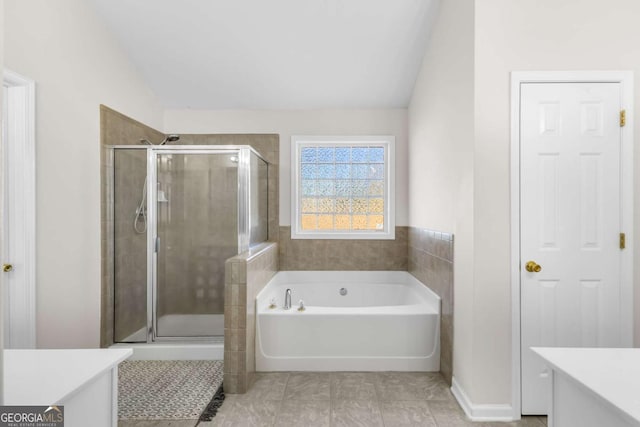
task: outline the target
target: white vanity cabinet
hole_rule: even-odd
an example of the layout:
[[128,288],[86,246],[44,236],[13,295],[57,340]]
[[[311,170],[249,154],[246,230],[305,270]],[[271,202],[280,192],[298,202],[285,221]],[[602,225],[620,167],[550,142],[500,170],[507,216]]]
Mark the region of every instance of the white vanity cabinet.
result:
[[118,364],[131,356],[132,350],[128,348],[120,349],[38,350],[4,350],[4,389],[5,393],[4,405],[18,406],[33,405],[64,405],[65,427],[80,427],[90,425],[96,427],[116,427],[118,419],[117,409],[118,389]]
[[549,368],[551,377],[551,388],[549,397],[548,427],[621,427],[640,426],[640,349],[626,348],[532,348],[544,361]]

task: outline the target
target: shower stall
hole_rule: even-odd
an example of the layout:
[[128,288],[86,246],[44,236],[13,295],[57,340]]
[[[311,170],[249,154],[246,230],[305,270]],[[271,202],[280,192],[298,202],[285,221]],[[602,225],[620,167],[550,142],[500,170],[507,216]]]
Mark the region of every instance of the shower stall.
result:
[[251,146],[155,145],[139,146],[123,145],[108,148],[113,162],[113,176],[108,189],[113,225],[113,248],[114,342],[119,343],[149,343],[163,341],[220,341],[224,333],[225,261],[268,238],[268,164]]

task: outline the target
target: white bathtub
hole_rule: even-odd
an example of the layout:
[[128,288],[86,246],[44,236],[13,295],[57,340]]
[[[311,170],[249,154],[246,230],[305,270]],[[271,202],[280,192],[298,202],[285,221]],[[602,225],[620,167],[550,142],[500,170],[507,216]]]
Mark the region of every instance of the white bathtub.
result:
[[[258,295],[256,302],[256,371],[438,371],[440,360],[439,330],[440,314],[440,299],[437,295],[407,272],[383,271],[370,272],[342,271],[335,272],[323,271],[291,271],[277,273]],[[292,290],[292,309],[283,309],[286,288]],[[298,311],[299,302],[303,300],[307,310]],[[347,295],[340,295],[340,288],[347,288]],[[276,308],[269,308],[272,298],[276,303]]]

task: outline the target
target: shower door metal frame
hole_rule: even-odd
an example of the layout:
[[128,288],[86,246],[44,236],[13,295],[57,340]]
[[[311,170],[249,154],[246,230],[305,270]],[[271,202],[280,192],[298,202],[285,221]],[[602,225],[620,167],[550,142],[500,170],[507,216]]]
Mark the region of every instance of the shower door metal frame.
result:
[[[128,145],[109,145],[108,149],[111,157],[116,150],[146,150],[146,174],[148,183],[157,183],[157,154],[236,154],[238,158],[238,250],[238,254],[248,250],[250,245],[251,216],[249,215],[251,207],[251,179],[250,161],[252,153],[265,162],[269,168],[271,164],[252,147],[247,145],[174,145],[152,146]],[[157,234],[157,186],[147,184],[147,260],[146,264],[147,278],[147,306],[146,343],[193,340],[212,341],[221,339],[221,335],[178,337],[158,337],[156,320],[157,268],[157,257],[155,249]],[[110,190],[112,198],[114,190],[114,178],[112,174]],[[110,239],[114,240],[113,230],[110,230]],[[113,274],[111,286],[115,286],[115,278]],[[113,206],[112,217],[115,217],[115,210]]]
[[157,271],[158,267],[157,254],[158,243],[157,218],[157,161],[159,155],[176,154],[229,154],[238,156],[238,175],[237,179],[238,193],[237,225],[238,229],[238,254],[249,249],[250,229],[251,231],[250,216],[250,155],[253,151],[261,160],[265,159],[250,146],[234,145],[217,145],[213,146],[193,145],[183,145],[181,146],[163,146],[147,147],[147,174],[148,178],[147,195],[147,342],[197,340],[210,340],[221,335],[199,336],[175,336],[168,337],[158,336],[157,313]]

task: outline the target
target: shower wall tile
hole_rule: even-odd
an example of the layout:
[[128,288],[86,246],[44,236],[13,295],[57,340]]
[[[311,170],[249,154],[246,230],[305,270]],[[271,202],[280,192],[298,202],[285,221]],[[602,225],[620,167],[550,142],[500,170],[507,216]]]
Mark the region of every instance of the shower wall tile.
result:
[[147,139],[154,142],[164,139],[164,134],[148,126],[104,105],[100,105],[101,133],[101,145],[140,145],[140,139]]
[[[143,138],[155,141],[164,139],[164,134],[101,104],[100,109],[101,143],[101,248],[102,255],[101,270],[101,347],[108,347],[118,338],[114,334],[114,324],[118,323],[118,334],[126,336],[146,326],[146,240],[144,235],[133,236],[131,214],[139,200],[146,171],[146,161],[142,151],[140,160],[135,156],[131,159],[121,159],[117,164],[114,160],[113,152],[105,147],[111,145],[139,145],[139,140]],[[113,192],[109,191],[115,184],[120,188],[118,208],[122,210],[115,213],[116,205]],[[122,280],[123,285],[116,296],[114,280]],[[115,168],[119,169],[118,177],[124,181],[115,183]],[[116,218],[120,219],[125,218],[116,224]]]
[[245,393],[252,382],[255,372],[255,327],[256,315],[255,300],[258,294],[275,274],[278,268],[278,243],[269,242],[257,246],[246,252],[227,260],[225,264],[225,334],[224,375],[225,392],[232,394],[239,393]]
[[170,202],[162,204],[158,214],[158,233],[160,244],[158,275],[158,296],[157,313],[159,317],[176,314],[222,314],[224,309],[224,260],[237,254],[237,167],[229,162],[226,156],[214,156],[173,154],[170,167],[162,165],[158,168],[158,181]]
[[453,273],[454,251],[454,241],[453,234],[431,230],[410,227],[408,231],[408,271],[435,292],[441,299],[441,309],[442,313],[440,337],[441,345],[441,371],[446,380],[451,384],[453,353],[453,290],[454,282]]
[[279,198],[279,169],[276,162],[274,166],[270,166],[268,170],[268,233],[270,241],[277,241],[279,237],[279,216],[278,212]]
[[101,193],[101,252],[102,250],[101,262],[101,346],[105,347],[113,342],[113,329],[114,315],[113,311],[114,299],[112,286],[114,278],[113,277],[114,254],[113,223],[114,218],[113,211],[114,203],[113,194],[105,190],[105,188],[112,188],[114,171],[113,162],[113,153],[101,146],[101,174],[103,185]]
[[267,162],[274,164],[279,164],[279,135],[275,134],[182,134],[178,145],[250,145],[264,157]]
[[[101,226],[102,230],[101,319],[101,346],[105,347],[146,325],[146,234],[136,235],[132,230],[132,215],[139,200],[146,170],[146,158],[141,150],[142,164],[135,159],[124,158],[114,163],[113,152],[105,147],[112,145],[139,145],[142,138],[160,142],[166,135],[103,105],[100,107],[101,121]],[[215,228],[221,232],[197,233],[177,232],[172,228],[189,229],[186,221],[174,223],[178,227],[168,228],[166,237],[176,244],[174,248],[186,247],[187,240],[203,240],[195,246],[203,246],[212,241],[235,240],[233,245],[220,245],[218,253],[197,254],[197,249],[175,251],[164,271],[159,271],[159,278],[178,286],[165,286],[160,299],[159,312],[167,314],[185,312],[209,312],[212,306],[211,299],[219,302],[214,311],[221,313],[225,310],[223,299],[225,279],[225,269],[222,263],[216,266],[198,261],[199,255],[225,259],[237,252],[235,231],[231,238],[226,235],[237,227],[235,223],[224,223],[230,218],[236,218],[235,213],[228,215],[216,215],[220,223]],[[268,223],[270,240],[278,240],[278,182],[279,136],[272,134],[182,135],[179,144],[210,145],[251,145],[270,163],[268,179]],[[187,199],[179,197],[175,199],[176,208],[184,207],[187,201],[193,202],[196,195],[185,195]],[[246,327],[246,317],[236,317],[234,326]],[[206,288],[203,299],[201,288],[203,277],[213,284]],[[224,206],[227,213],[237,208],[235,200]],[[110,189],[115,186],[119,189],[117,204]],[[215,177],[217,182],[232,178],[229,176]],[[186,183],[190,179],[185,172],[182,177]],[[206,272],[200,271],[203,264],[207,265]],[[123,182],[114,183],[114,175]],[[116,280],[119,284],[117,293],[114,284]]]
[[280,270],[391,270],[406,271],[408,266],[408,227],[400,226],[396,227],[395,240],[341,240],[319,239],[291,239],[291,226],[281,226],[279,242],[280,246]]
[[118,152],[114,159],[114,165],[115,171],[113,185],[118,191],[114,192],[113,210],[114,214],[113,237],[114,254],[113,261],[114,287],[114,327],[114,341],[120,341],[142,329],[146,329],[146,284],[147,280],[146,273],[146,233],[136,234],[133,229],[133,214],[140,200],[146,174],[146,157],[144,151]]
[[268,241],[277,241],[279,237],[278,229],[279,221],[279,138],[279,134],[182,134],[178,145],[248,145],[255,149],[269,163],[268,176],[269,189],[268,194]]

